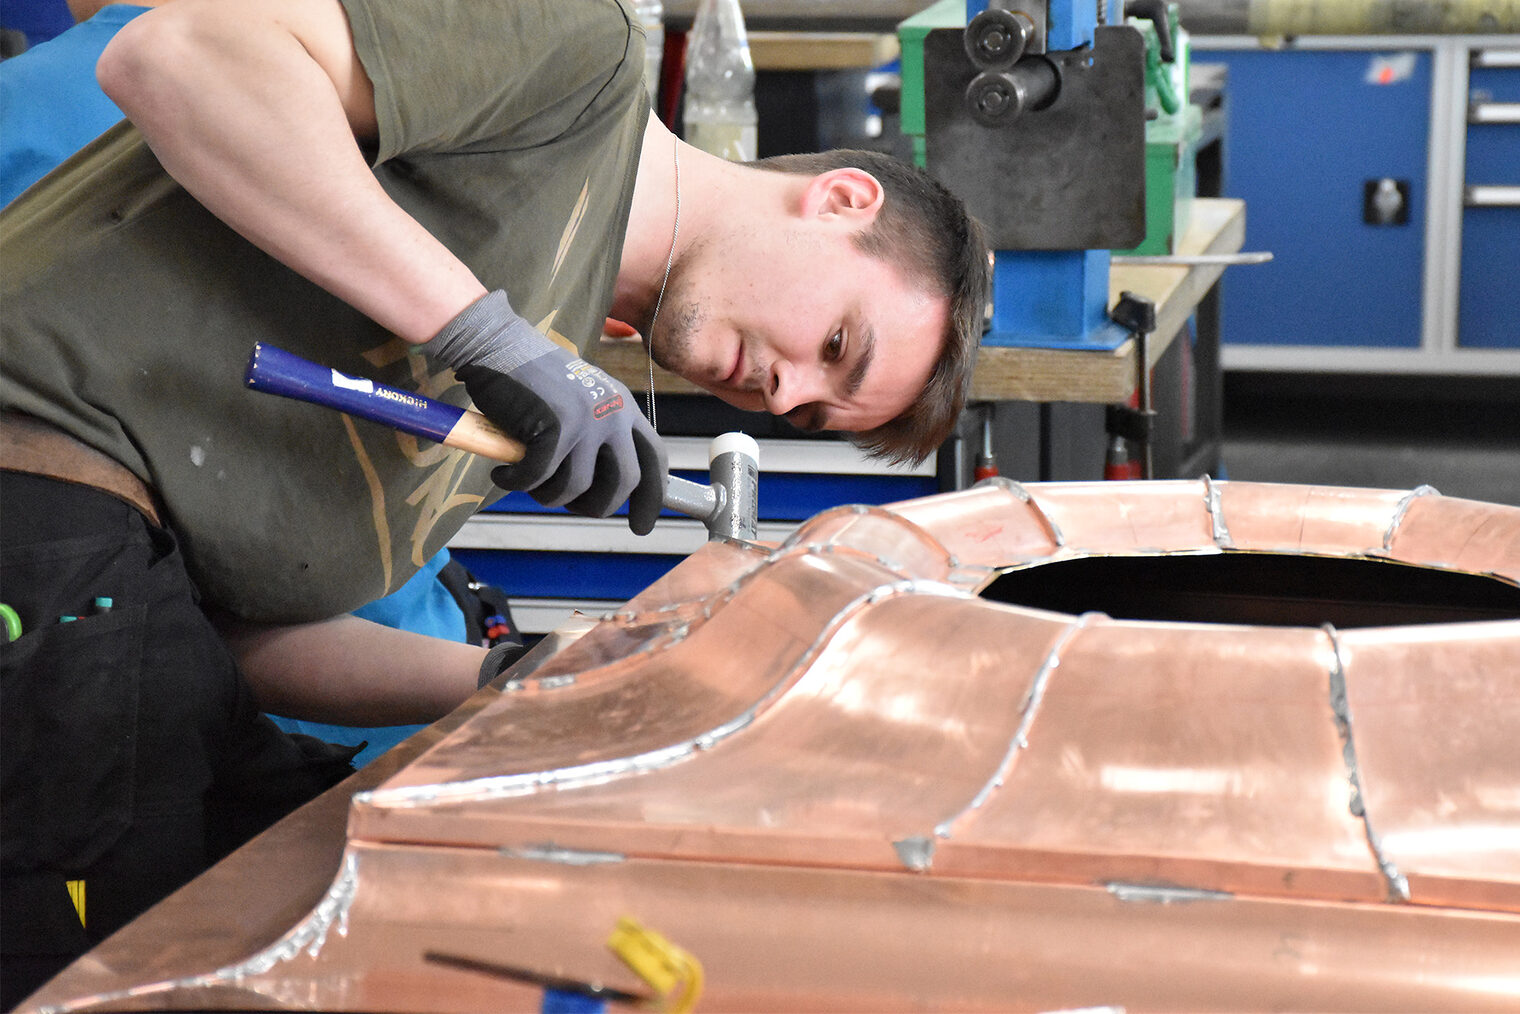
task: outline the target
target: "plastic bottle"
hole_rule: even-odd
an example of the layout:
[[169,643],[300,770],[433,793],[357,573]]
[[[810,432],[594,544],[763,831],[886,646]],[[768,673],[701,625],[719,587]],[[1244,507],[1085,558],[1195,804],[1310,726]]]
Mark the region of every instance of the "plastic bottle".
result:
[[651,102],[656,102],[658,98],[664,41],[664,9],[662,0],[634,0],[635,13],[644,29],[646,38],[645,75]]
[[754,100],[754,70],[739,0],[701,0],[688,37],[683,114],[686,140],[700,149],[733,161],[748,161],[757,158],[757,115]]

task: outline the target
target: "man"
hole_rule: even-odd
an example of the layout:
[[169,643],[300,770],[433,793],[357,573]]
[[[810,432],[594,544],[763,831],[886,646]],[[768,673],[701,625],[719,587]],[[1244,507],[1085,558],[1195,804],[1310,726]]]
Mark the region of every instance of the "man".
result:
[[[104,47],[126,23],[161,1],[149,0],[140,4],[105,4],[97,0],[56,0],[52,7],[79,20],[72,28],[29,48],[23,55],[0,63],[0,162],[0,206],[7,203],[122,118],[122,111],[99,89],[94,68]],[[476,583],[444,547],[397,590],[353,610],[355,616],[418,633],[476,644],[521,640],[502,613],[510,614],[504,594]],[[417,725],[358,728],[273,717],[279,727],[360,748],[352,763],[360,767],[422,727]],[[486,623],[487,616],[499,618],[499,622]]]
[[[502,485],[582,513],[607,515],[627,499],[631,528],[647,533],[658,514],[666,471],[663,447],[625,389],[570,350],[593,349],[608,315],[635,325],[660,363],[738,406],[784,415],[807,427],[847,430],[885,456],[921,458],[945,437],[962,402],[985,299],[987,254],[960,204],[916,172],[856,165],[739,167],[686,147],[649,116],[638,21],[614,0],[559,0],[410,4],[381,0],[179,0],[133,20],[106,49],[97,69],[103,87],[130,117],[0,213],[0,401],[46,439],[93,454],[151,501],[140,514],[38,464],[0,484],[5,513],[29,518],[25,532],[4,534],[5,593],[25,587],[29,636],[55,639],[5,667],[6,723],[14,721],[16,688],[39,685],[50,666],[89,657],[78,642],[119,619],[95,614],[60,626],[55,618],[102,595],[132,609],[133,584],[182,567],[180,585],[214,616],[238,666],[215,657],[223,644],[183,616],[170,635],[153,627],[158,599],[129,620],[135,642],[187,645],[174,699],[203,736],[211,768],[224,750],[215,730],[242,720],[224,705],[247,682],[268,711],[364,725],[430,720],[450,710],[495,672],[481,650],[376,627],[345,613],[404,582]],[[522,463],[501,467],[328,411],[246,391],[240,376],[254,340],[264,339],[343,371],[479,408],[529,448]],[[83,528],[102,540],[83,575],[127,575],[105,593],[87,577],[31,593],[34,573],[61,574],[59,560]],[[111,846],[101,830],[64,859],[31,841],[27,870],[71,870]],[[914,199],[948,222],[913,225]],[[166,663],[131,675],[158,687]]]

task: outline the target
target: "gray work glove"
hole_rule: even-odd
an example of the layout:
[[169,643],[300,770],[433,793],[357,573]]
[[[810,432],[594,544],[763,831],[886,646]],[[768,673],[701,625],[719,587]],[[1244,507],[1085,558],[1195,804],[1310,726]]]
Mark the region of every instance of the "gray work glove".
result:
[[423,347],[433,358],[453,367],[476,407],[502,429],[525,444],[526,452],[521,462],[499,466],[492,471],[493,482],[507,490],[526,490],[544,506],[563,506],[578,514],[606,517],[628,500],[630,527],[636,535],[648,534],[661,510],[667,475],[667,460],[664,445],[621,382],[548,339],[512,310],[505,293],[499,290],[482,297],[459,314]]

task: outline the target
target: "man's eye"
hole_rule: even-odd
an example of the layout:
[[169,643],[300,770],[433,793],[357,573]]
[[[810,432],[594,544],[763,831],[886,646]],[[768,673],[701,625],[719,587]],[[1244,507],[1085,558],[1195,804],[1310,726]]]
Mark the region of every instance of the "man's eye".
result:
[[796,408],[786,414],[785,418],[795,427],[806,432],[817,432],[823,430],[823,418],[821,409],[818,405],[810,403]]
[[831,361],[837,361],[842,358],[844,347],[844,339],[842,331],[837,331],[830,337],[826,343],[825,350],[826,358]]

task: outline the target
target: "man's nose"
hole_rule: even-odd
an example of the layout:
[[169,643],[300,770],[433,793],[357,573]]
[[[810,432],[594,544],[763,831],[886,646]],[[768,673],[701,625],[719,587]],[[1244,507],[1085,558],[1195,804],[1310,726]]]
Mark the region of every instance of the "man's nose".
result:
[[801,405],[824,400],[826,392],[821,371],[815,368],[800,367],[783,359],[771,364],[764,397],[767,411],[778,416],[785,415]]

